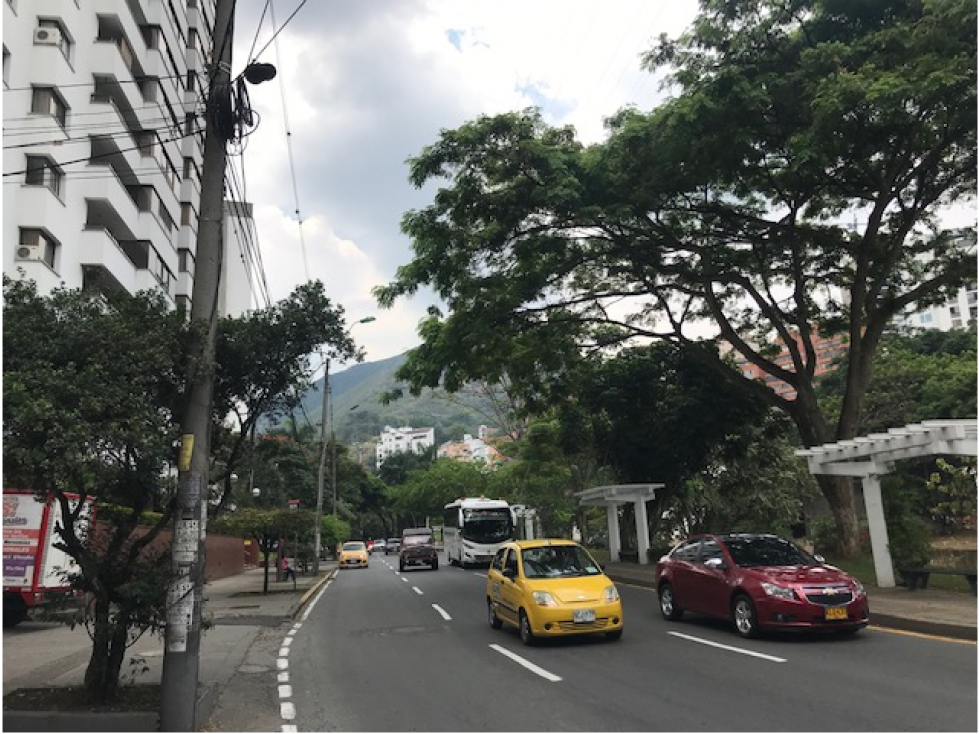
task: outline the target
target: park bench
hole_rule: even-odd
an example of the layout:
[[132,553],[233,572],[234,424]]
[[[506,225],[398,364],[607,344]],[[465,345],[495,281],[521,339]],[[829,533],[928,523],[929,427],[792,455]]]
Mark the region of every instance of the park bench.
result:
[[909,591],[914,591],[918,588],[927,589],[931,574],[960,575],[966,578],[975,596],[977,592],[977,568],[971,568],[934,566],[923,566],[923,567],[899,569],[900,574],[905,581]]

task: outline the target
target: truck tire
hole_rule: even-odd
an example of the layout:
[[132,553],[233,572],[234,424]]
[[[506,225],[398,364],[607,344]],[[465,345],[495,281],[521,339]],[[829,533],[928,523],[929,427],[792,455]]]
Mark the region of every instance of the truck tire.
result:
[[3,621],[3,628],[13,627],[27,619],[28,613],[28,607],[26,603],[19,594],[4,594]]

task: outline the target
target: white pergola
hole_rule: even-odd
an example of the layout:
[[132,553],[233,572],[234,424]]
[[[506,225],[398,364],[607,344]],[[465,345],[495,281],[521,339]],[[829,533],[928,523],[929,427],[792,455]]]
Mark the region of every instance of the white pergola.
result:
[[878,587],[895,587],[895,579],[883,509],[879,476],[893,471],[895,460],[932,455],[977,456],[977,421],[973,419],[961,420],[933,420],[891,429],[885,432],[796,451],[796,455],[807,459],[810,473],[861,478]]
[[614,561],[619,559],[621,550],[621,540],[618,517],[618,506],[630,503],[634,503],[639,564],[649,564],[648,553],[650,545],[646,506],[647,501],[655,498],[655,489],[664,487],[664,484],[623,484],[595,487],[575,493],[582,505],[591,506],[605,506],[607,514],[610,559]]

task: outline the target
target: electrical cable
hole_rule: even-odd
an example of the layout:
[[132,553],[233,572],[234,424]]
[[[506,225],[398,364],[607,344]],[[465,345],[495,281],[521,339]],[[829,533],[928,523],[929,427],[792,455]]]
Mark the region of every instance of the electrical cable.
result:
[[283,26],[274,32],[273,36],[259,52],[254,58],[250,59],[250,63],[254,62],[275,40],[278,36],[288,25],[305,5],[308,0],[303,0],[300,4],[287,19]]

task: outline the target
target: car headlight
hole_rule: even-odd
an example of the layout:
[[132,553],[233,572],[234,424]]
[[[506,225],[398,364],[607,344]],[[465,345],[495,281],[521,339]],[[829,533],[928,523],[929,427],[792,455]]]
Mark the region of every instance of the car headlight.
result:
[[793,589],[779,586],[766,582],[762,582],[761,586],[767,595],[776,598],[788,600],[794,600],[797,598]]
[[545,591],[533,591],[533,600],[537,605],[545,607],[558,606],[553,596],[549,593]]
[[855,598],[865,596],[866,592],[864,587],[859,580],[853,579],[853,592]]
[[620,596],[615,585],[608,585],[604,590],[604,598],[606,603],[614,602],[619,600]]

